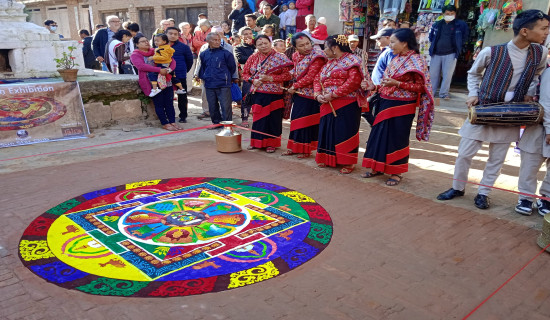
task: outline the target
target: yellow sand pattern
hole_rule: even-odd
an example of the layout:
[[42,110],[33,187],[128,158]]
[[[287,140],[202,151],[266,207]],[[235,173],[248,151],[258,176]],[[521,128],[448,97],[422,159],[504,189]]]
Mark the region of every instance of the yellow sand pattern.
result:
[[126,185],[126,190],[135,189],[141,187],[147,186],[151,186],[159,184],[162,180],[151,180],[149,181],[143,181],[127,184]]
[[[79,258],[71,257],[66,254],[62,253],[62,247],[65,242],[79,235],[84,235],[88,236],[84,229],[65,216],[60,216],[51,226],[48,232],[47,239],[48,245],[55,256],[65,263],[82,271],[105,277],[126,280],[149,281],[152,279],[121,257],[113,253],[105,257],[93,258],[85,258],[87,248],[83,248],[81,237],[74,240],[67,244],[66,251],[75,242],[79,240],[78,246],[83,258]],[[99,249],[97,244],[96,248],[92,247],[89,248],[90,252],[97,252],[107,248],[103,246]],[[67,231],[75,230],[74,226],[78,230],[68,233]]]

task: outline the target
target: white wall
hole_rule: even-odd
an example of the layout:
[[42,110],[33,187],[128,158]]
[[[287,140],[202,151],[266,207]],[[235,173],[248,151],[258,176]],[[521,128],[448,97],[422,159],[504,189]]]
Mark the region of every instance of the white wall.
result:
[[338,21],[339,13],[339,0],[315,0],[314,10],[314,14],[317,19],[320,17],[325,17],[327,21],[328,34],[332,35],[341,33],[343,29],[343,22]]

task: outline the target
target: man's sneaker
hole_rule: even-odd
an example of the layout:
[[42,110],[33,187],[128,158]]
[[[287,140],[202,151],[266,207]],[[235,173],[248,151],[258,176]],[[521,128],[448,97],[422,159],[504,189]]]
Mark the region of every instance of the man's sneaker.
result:
[[[543,216],[549,213],[550,213],[550,202],[546,200],[542,199],[538,199],[537,202],[538,211],[539,215]],[[543,196],[547,197],[544,195],[543,195]]]
[[149,93],[149,97],[153,97],[157,95],[157,94],[161,92],[161,90],[157,88],[158,89],[152,89],[150,95]]
[[179,89],[174,92],[177,94],[186,94],[187,92],[187,91],[183,89]]
[[526,199],[520,199],[522,200],[518,200],[518,203],[515,208],[515,211],[520,214],[528,216],[532,214],[532,208],[533,204],[532,201],[530,201]]

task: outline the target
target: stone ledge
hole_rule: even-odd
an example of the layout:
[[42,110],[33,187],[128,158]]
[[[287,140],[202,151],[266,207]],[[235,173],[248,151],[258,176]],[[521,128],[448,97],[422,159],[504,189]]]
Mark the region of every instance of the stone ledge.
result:
[[139,99],[140,93],[143,95],[138,83],[138,75],[114,75],[110,73],[99,71],[94,71],[94,76],[79,76],[78,79],[82,96],[84,103],[95,102],[102,102],[105,104],[109,104],[113,101],[122,100]]
[[139,87],[137,75],[114,75],[110,73],[101,71],[94,71],[94,76],[79,76],[78,80],[88,123],[91,129],[106,127],[116,124],[132,124],[146,120],[157,120],[153,105],[149,98],[144,95]]
[[118,124],[133,124],[147,120],[159,120],[155,112],[153,103],[151,102],[144,106],[141,101],[137,99],[133,99],[131,100],[126,100],[114,101],[107,105],[101,102],[92,102],[84,104],[84,108],[90,129],[95,129]]

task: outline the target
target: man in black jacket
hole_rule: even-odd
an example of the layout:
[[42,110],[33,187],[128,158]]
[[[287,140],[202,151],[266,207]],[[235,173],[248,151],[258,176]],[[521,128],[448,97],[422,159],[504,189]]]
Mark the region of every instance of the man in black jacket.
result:
[[83,45],[83,55],[85,66],[85,68],[94,69],[100,69],[99,63],[96,60],[91,47],[92,42],[92,38],[89,33],[87,29],[81,29],[83,30],[79,30],[79,36],[81,37]]
[[106,17],[106,21],[108,25],[108,28],[103,28],[99,30],[94,34],[92,42],[92,46],[93,52],[95,57],[98,62],[103,63],[107,43],[113,36],[121,27],[121,21],[119,17],[114,15]]
[[[248,27],[242,27],[239,31],[239,35],[241,36],[242,42],[241,44],[235,47],[234,53],[237,60],[242,67],[253,53],[254,53],[255,49],[253,38],[253,30]],[[248,128],[248,119],[251,109],[251,105],[246,105],[243,98],[241,105],[241,117],[242,121],[241,125]],[[250,90],[251,84],[245,80],[242,85],[242,90],[243,96],[247,94]]]
[[434,98],[437,91],[439,90],[439,97],[446,100],[450,99],[449,90],[456,65],[457,60],[464,48],[469,36],[469,26],[462,20],[456,19],[457,8],[452,5],[448,5],[443,8],[444,19],[438,21],[433,24],[430,30],[429,35],[430,46],[429,53],[431,57],[430,66],[430,75]]
[[168,27],[165,31],[171,47],[175,50],[172,59],[176,61],[175,77],[180,81],[183,87],[186,92],[178,95],[179,122],[182,123],[187,123],[186,119],[188,115],[187,79],[187,73],[191,70],[193,63],[193,55],[190,48],[179,40],[180,33],[178,29],[174,27]]

